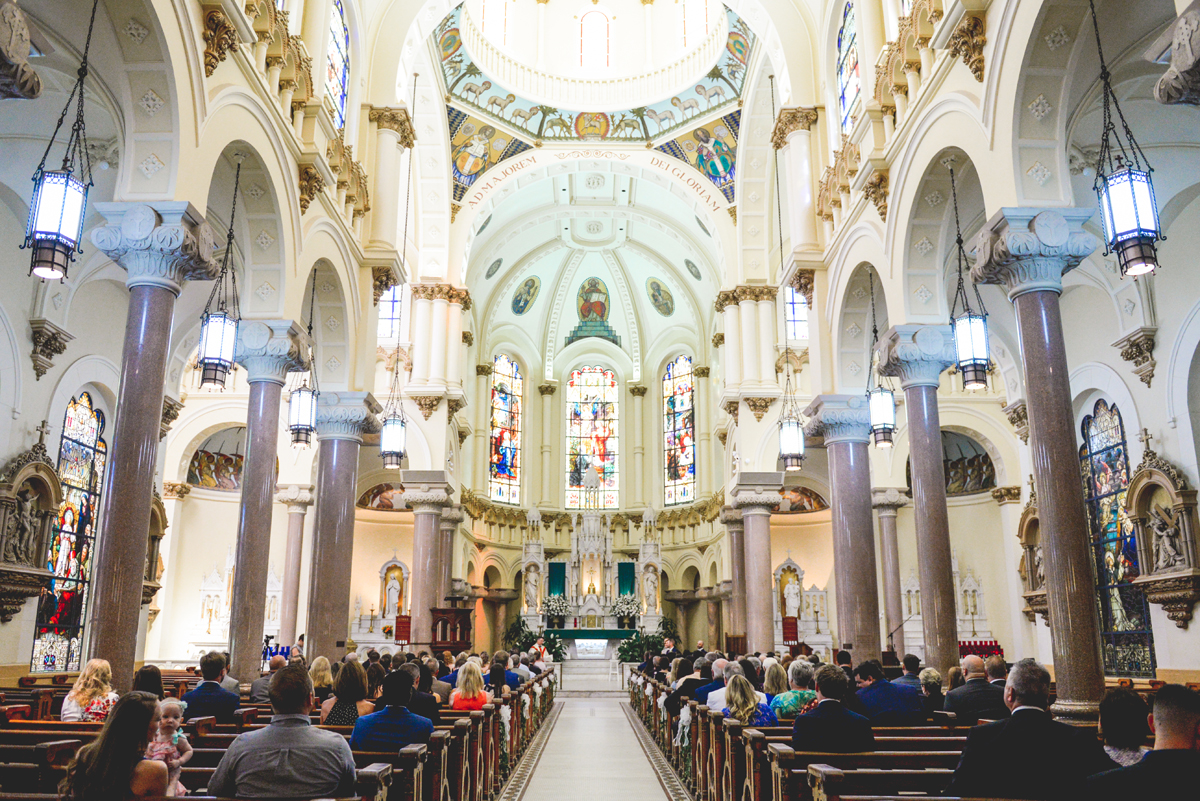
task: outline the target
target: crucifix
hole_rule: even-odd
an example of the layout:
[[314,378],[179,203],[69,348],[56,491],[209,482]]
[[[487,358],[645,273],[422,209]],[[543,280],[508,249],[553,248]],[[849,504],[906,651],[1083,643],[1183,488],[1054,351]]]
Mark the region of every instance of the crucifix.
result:
[[1150,442],[1153,438],[1147,428],[1143,428],[1141,432],[1138,436],[1139,441],[1142,442],[1147,451],[1151,450]]
[[39,435],[39,440],[38,444],[44,446],[46,436],[52,432],[48,425],[48,421],[42,420],[41,425],[34,429]]

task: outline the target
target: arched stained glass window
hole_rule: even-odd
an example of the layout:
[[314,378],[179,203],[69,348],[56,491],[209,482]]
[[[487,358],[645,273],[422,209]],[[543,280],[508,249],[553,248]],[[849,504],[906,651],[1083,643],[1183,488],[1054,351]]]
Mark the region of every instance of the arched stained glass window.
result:
[[1083,444],[1080,449],[1081,471],[1088,514],[1090,540],[1092,544],[1100,614],[1101,639],[1106,675],[1153,678],[1155,674],[1155,657],[1149,609],[1143,590],[1132,583],[1141,574],[1133,526],[1123,508],[1130,475],[1124,426],[1118,407],[1101,399],[1096,402],[1092,414],[1084,418],[1081,428]]
[[792,340],[808,339],[808,305],[806,297],[792,286],[786,286],[785,291],[785,319],[787,339]]
[[[618,483],[618,386],[614,372],[600,367],[583,367],[572,372],[566,392],[567,416],[566,450],[567,454],[567,508],[617,508],[619,500]],[[592,470],[598,483],[586,475]],[[585,487],[594,484],[595,488],[585,492]]]
[[102,436],[105,424],[104,412],[94,408],[90,393],[84,392],[69,402],[65,416],[57,466],[64,494],[54,525],[45,565],[54,575],[50,587],[52,595],[39,600],[34,644],[30,668],[31,672],[79,671],[89,594],[100,500],[108,447]]
[[609,67],[609,18],[602,12],[595,10],[584,13],[580,20],[580,43],[581,67],[595,69],[603,69]]
[[344,127],[345,121],[349,71],[349,33],[344,11],[343,0],[332,0],[330,24],[330,39],[327,54],[327,66],[326,91],[333,104],[335,128],[340,129]]
[[491,398],[489,496],[492,501],[515,505],[520,503],[522,411],[523,388],[523,378],[518,364],[507,356],[502,354],[495,357],[493,365]]
[[843,15],[842,25],[839,30],[837,45],[837,76],[842,130],[848,133],[853,123],[852,113],[859,98],[861,85],[854,7],[852,3],[847,3]]
[[696,461],[694,401],[694,381],[691,358],[681,356],[667,366],[663,379],[663,418],[664,434],[665,504],[669,506],[692,502],[696,497]]

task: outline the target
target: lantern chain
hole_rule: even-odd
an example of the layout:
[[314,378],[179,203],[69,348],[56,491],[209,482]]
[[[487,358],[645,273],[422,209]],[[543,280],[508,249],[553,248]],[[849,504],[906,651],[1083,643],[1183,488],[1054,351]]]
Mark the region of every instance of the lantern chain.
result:
[[[384,414],[385,418],[393,412],[397,413],[403,418],[399,381],[401,349],[400,340],[403,306],[403,291],[401,288],[401,297],[396,306],[397,314],[395,326],[396,340],[387,408]],[[406,197],[404,211],[404,223],[400,249],[401,261],[407,275],[409,264],[406,256],[408,248],[407,235],[409,222],[412,188],[412,167],[413,155],[411,147],[409,151],[406,179]],[[416,81],[420,73],[413,73],[411,98],[409,106],[410,112],[415,106]]]
[[[965,287],[964,266],[967,261],[961,227],[954,168],[949,168],[951,182],[952,200],[955,221],[957,272],[957,283],[956,290],[950,313],[951,322],[953,322],[960,299],[965,313],[969,314],[973,313]],[[977,284],[972,283],[973,289],[981,315],[988,314]]]
[[[205,310],[207,314],[216,299],[216,309],[220,312],[227,312],[231,306],[234,319],[240,318],[240,307],[236,279],[236,271],[231,264],[235,238],[235,222],[237,206],[237,197],[240,186],[240,173],[245,155],[240,153],[236,155],[237,163],[235,175],[235,182],[225,250],[222,260],[221,271],[207,301]],[[225,284],[227,277],[229,282],[228,293]]]
[[[792,357],[789,338],[785,320],[784,353],[784,370],[785,382],[782,411],[786,414],[789,410],[796,411],[798,404],[794,396],[792,384]],[[779,275],[784,276],[785,258],[783,245],[780,177],[778,148],[774,148],[774,169],[776,200],[777,224],[777,231],[779,243],[780,265]],[[775,75],[769,75],[772,116],[773,121],[777,121],[777,114],[775,98]]]
[[42,158],[34,174],[34,182],[38,180],[44,171],[46,162],[73,102],[76,102],[76,118],[67,141],[61,170],[70,172],[77,159],[82,166],[81,181],[88,187],[92,186],[91,164],[87,146],[84,110],[84,84],[89,72],[89,56],[98,4],[99,0],[93,0],[88,29],[82,59],[77,72],[77,80],[68,97],[61,112]]

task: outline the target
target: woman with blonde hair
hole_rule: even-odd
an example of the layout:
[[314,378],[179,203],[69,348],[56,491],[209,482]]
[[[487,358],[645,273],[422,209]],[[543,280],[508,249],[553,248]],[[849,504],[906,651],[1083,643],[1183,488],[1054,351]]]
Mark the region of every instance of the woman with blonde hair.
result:
[[332,692],[333,680],[331,665],[327,658],[319,655],[313,662],[309,670],[309,674],[318,703],[323,704]]
[[492,700],[484,688],[483,676],[479,666],[472,661],[468,661],[459,669],[457,681],[457,688],[450,693],[450,707],[455,710],[481,710],[483,706]]
[[728,682],[725,699],[726,706],[722,711],[723,717],[732,717],[748,726],[778,726],[777,717],[768,705],[760,702],[752,684],[743,676],[735,675]]
[[62,722],[103,722],[117,701],[119,696],[111,688],[112,673],[110,663],[103,659],[92,659],[86,664],[63,703],[61,717]]
[[763,691],[767,696],[769,704],[775,697],[789,690],[788,677],[784,668],[778,661],[772,661],[770,665],[766,668]]

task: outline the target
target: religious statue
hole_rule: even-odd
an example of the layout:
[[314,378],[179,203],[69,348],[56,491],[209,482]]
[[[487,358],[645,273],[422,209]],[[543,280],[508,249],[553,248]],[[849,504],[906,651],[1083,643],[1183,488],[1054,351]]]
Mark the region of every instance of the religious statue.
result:
[[1034,583],[1032,589],[1036,590],[1043,588],[1045,581],[1045,573],[1042,548],[1039,543],[1034,550]]
[[536,612],[538,600],[538,575],[536,571],[532,569],[527,569],[525,573],[524,585],[525,605],[528,612]]
[[16,563],[35,564],[36,534],[35,505],[38,495],[27,485],[18,492],[16,499],[16,514],[11,518],[6,536],[3,558],[5,562]]
[[647,612],[652,613],[656,612],[658,608],[658,575],[652,570],[646,572],[644,582],[644,598]]
[[400,597],[401,587],[395,576],[396,575],[392,575],[385,589],[386,605],[381,614],[382,617],[394,617],[400,615]]
[[802,596],[802,590],[794,574],[786,584],[783,592],[785,604],[785,617],[798,617]]
[[1153,543],[1155,559],[1154,570],[1157,572],[1184,565],[1185,561],[1181,548],[1180,534],[1178,522],[1171,522],[1169,511],[1159,505],[1151,514],[1150,528],[1153,534],[1154,539]]

